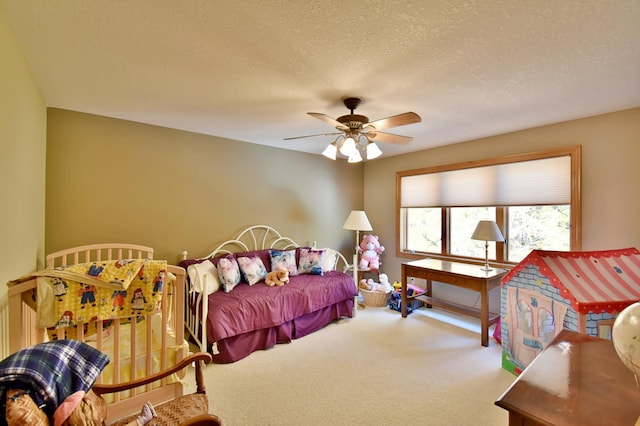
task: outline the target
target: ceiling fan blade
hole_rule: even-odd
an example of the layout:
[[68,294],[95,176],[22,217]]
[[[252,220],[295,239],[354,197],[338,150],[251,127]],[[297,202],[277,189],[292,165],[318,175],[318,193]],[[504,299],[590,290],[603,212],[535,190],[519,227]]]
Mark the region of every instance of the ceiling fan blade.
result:
[[325,114],[321,113],[308,112],[308,114],[340,130],[348,130],[349,128],[342,123],[330,117]]
[[421,122],[421,117],[413,112],[405,112],[407,113],[400,114],[382,119],[366,123],[363,127],[365,130],[371,126],[377,130],[381,130],[405,125]]
[[290,140],[306,138],[322,136],[331,136],[344,134],[341,132],[334,132],[332,133],[317,134],[311,135],[301,136],[295,137],[291,137],[285,138],[282,140]]
[[366,133],[366,137],[372,141],[376,141],[390,143],[394,144],[403,145],[407,144],[411,142],[413,138],[411,137],[392,134],[380,132],[370,132]]

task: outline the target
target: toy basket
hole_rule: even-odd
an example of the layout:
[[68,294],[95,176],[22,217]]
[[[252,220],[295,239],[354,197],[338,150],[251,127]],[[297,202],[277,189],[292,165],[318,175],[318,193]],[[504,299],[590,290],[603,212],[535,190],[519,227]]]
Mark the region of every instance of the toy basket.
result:
[[363,289],[360,289],[365,305],[369,307],[383,307],[387,306],[387,304],[389,297],[389,293],[378,291],[371,291]]

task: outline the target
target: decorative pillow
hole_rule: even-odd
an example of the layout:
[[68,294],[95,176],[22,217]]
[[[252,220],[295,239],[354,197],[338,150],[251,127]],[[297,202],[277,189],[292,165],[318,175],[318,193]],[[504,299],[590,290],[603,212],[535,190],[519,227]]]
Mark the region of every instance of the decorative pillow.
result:
[[289,250],[280,250],[271,249],[269,252],[271,260],[271,270],[274,271],[283,268],[288,270],[290,276],[298,275],[298,271],[296,263],[296,256],[295,258],[296,251],[295,249]]
[[193,264],[187,267],[187,272],[192,285],[193,291],[200,293],[206,291],[207,295],[219,290],[221,285],[218,272],[216,267],[210,259],[207,259],[202,262]]
[[325,272],[335,270],[338,258],[338,253],[336,250],[329,248],[323,248],[324,252],[323,261],[323,271]]
[[228,293],[232,291],[241,281],[241,276],[238,264],[234,256],[229,254],[229,255],[220,258],[217,265],[218,273],[221,285],[225,292]]
[[267,270],[267,272],[270,272],[271,260],[269,252],[269,249],[258,249],[260,250],[255,250],[237,253],[235,255],[236,258],[243,257],[253,257],[257,256],[262,260],[263,264]]
[[323,261],[325,252],[324,250],[316,250],[312,249],[302,248],[300,251],[300,256],[298,264],[298,273],[301,274],[324,275],[323,265]]
[[247,257],[242,257],[238,256],[237,260],[240,269],[245,280],[249,285],[253,285],[265,279],[267,275],[267,271],[265,266],[263,262],[259,256]]

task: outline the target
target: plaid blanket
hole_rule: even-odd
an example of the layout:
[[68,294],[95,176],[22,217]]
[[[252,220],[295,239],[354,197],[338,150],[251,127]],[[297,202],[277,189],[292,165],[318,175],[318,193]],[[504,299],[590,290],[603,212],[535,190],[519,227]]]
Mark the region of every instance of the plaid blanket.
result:
[[9,389],[22,389],[27,390],[34,401],[48,416],[52,416],[56,408],[70,395],[81,390],[86,392],[91,388],[100,373],[109,362],[109,357],[96,349],[82,342],[73,340],[61,340],[39,344],[19,351],[0,362],[0,400],[5,401],[4,393]]

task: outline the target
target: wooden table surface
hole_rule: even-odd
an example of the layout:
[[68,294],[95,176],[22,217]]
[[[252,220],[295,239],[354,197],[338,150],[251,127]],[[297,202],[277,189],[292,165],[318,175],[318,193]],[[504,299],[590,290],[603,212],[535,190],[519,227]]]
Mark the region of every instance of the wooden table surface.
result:
[[627,369],[617,355],[611,341],[567,330],[563,330],[523,372],[495,404],[509,411],[509,425],[578,425],[582,426],[623,425],[634,426],[640,417],[640,389],[631,371]]

